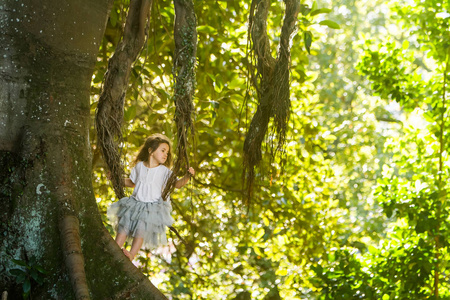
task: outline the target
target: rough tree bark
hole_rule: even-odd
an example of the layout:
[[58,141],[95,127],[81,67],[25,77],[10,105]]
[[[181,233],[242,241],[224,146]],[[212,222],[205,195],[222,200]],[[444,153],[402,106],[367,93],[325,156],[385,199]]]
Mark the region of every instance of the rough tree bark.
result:
[[16,284],[12,269],[22,267],[15,264],[12,259],[27,261],[34,257],[38,264],[48,272],[41,276],[46,280],[39,286],[32,280],[31,293],[33,299],[159,299],[166,298],[125,257],[103,226],[97,208],[92,188],[89,138],[90,112],[89,98],[90,81],[112,0],[68,0],[64,1],[48,0],[44,2],[33,0],[18,1],[6,0],[0,4],[0,128],[0,244],[0,292],[7,291],[10,299],[20,299],[22,287]]

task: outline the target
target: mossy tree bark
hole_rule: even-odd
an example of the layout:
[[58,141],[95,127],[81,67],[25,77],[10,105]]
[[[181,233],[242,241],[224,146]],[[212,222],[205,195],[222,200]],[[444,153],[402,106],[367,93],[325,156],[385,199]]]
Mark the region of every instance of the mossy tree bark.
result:
[[48,273],[36,275],[45,279],[43,285],[37,285],[32,278],[31,294],[33,299],[160,299],[165,298],[125,257],[103,226],[97,208],[92,188],[89,138],[90,112],[89,94],[91,78],[112,0],[70,0],[64,1],[48,0],[44,3],[30,0],[22,1],[5,0],[0,7],[0,21],[1,27],[0,46],[0,185],[0,292],[7,291],[10,299],[21,299],[22,286],[16,284],[12,268],[26,269],[14,263],[13,259],[28,262],[33,258]]

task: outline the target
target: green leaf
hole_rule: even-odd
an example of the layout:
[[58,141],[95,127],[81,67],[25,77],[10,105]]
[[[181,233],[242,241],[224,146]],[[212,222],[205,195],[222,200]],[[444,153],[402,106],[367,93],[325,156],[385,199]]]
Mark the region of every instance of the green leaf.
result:
[[136,105],[132,105],[126,109],[125,113],[124,114],[124,119],[125,121],[129,121],[133,120],[136,116]]
[[336,29],[340,29],[339,23],[338,25],[336,22],[329,20],[324,20],[318,23],[321,25],[324,25],[329,27],[330,28]]
[[99,73],[101,72],[97,73],[96,73],[93,81],[94,83],[98,83],[102,82],[103,78],[103,73]]
[[37,270],[33,269],[32,269],[30,273],[31,273],[31,277],[35,280],[37,281],[39,277],[39,274]]
[[17,265],[23,266],[25,267],[27,266],[26,262],[25,262],[21,260],[12,259],[11,261],[15,263]]
[[426,261],[422,261],[421,264],[423,268],[428,274],[431,273],[433,265],[432,264],[430,261],[424,260]]
[[166,101],[168,101],[166,100],[170,98],[170,96],[164,89],[158,88],[156,90],[158,93],[158,95],[161,99],[162,100]]
[[286,276],[287,274],[287,270],[285,269],[278,269],[275,273],[276,275],[281,276]]
[[302,4],[300,6],[300,12],[303,16],[307,16],[310,12],[311,10],[308,5]]
[[402,49],[407,50],[409,47],[409,41],[408,40],[404,40],[402,44]]
[[153,72],[155,74],[159,76],[161,76],[163,73],[160,66],[155,64],[149,63],[148,63],[144,69],[144,74],[149,77],[150,77],[150,73],[148,72],[147,68]]
[[10,269],[10,273],[15,276],[18,276],[24,275],[28,274],[24,271],[20,269],[12,269],[11,271]]
[[197,32],[201,33],[202,32],[210,34],[217,34],[217,30],[213,27],[208,25],[202,25],[197,27]]
[[171,18],[174,14],[174,11],[172,7],[168,6],[160,10],[160,14],[165,17],[167,18]]
[[393,210],[392,206],[388,206],[384,208],[384,211],[388,219],[389,218],[393,215]]
[[228,88],[231,89],[245,89],[246,87],[245,82],[242,78],[236,77],[228,83]]
[[22,274],[16,277],[16,282],[19,284],[23,283],[27,277],[27,275],[26,274]]
[[263,237],[265,232],[264,228],[259,228],[255,236],[258,241],[261,237]]
[[256,254],[260,256],[264,256],[264,253],[262,252],[260,247],[255,247],[253,248]]
[[210,104],[212,108],[216,110],[219,109],[220,103],[216,101],[212,101],[214,100],[210,101]]
[[24,293],[29,293],[31,289],[31,283],[29,279],[26,279],[22,286],[23,288]]
[[214,90],[219,93],[222,91],[223,87],[223,83],[221,79],[220,78],[219,76],[214,85]]
[[314,1],[311,8],[311,11],[313,11],[317,10],[317,6],[318,6],[316,1]]
[[309,15],[313,16],[324,13],[330,13],[332,10],[328,8],[323,8],[315,10],[309,13],[311,14]]
[[207,72],[206,75],[211,78],[212,81],[214,82],[216,79],[214,75],[210,73]]
[[336,136],[332,134],[329,134],[325,136],[324,139],[325,140],[329,141],[333,141],[337,139],[337,138]]
[[135,130],[138,132],[142,133],[146,135],[151,135],[152,133],[151,131],[147,129],[142,127],[139,127]]
[[419,220],[415,227],[415,231],[418,233],[424,233],[427,229],[427,223],[422,220]]
[[306,31],[305,33],[304,31],[304,39],[305,47],[308,53],[308,54],[312,54],[310,52],[312,41],[312,33],[310,31]]
[[118,15],[116,9],[112,9],[110,15],[110,22],[113,27],[115,27],[117,23],[118,17]]

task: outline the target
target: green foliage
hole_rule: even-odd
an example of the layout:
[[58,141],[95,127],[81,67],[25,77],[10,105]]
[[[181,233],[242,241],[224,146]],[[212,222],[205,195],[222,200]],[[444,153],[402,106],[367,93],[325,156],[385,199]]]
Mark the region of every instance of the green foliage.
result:
[[312,267],[315,276],[312,280],[321,291],[320,299],[430,299],[433,262],[433,246],[418,236],[409,236],[405,227],[398,226],[395,231],[389,234],[387,240],[379,248],[371,247],[365,255],[359,254],[357,250],[344,248],[332,250],[325,260]]
[[[409,43],[406,41],[403,48],[398,48],[395,42],[389,42],[379,45],[376,51],[367,50],[357,67],[372,82],[372,88],[382,99],[391,99],[401,104],[403,109],[407,110],[411,110],[420,105],[420,99],[426,98],[428,89],[419,73],[413,70],[418,67],[414,65],[414,53],[407,49]],[[369,46],[373,43],[369,40],[365,44]]]
[[[391,38],[386,42],[376,46],[371,42],[366,42],[366,49],[357,68],[370,80],[373,90],[383,99],[393,100],[400,104],[404,111],[403,134],[399,136],[394,135],[385,142],[385,151],[394,154],[387,165],[383,166],[383,177],[379,179],[374,194],[389,221],[387,234],[377,247],[370,247],[368,252],[347,254],[345,266],[356,266],[347,270],[335,266],[330,259],[323,262],[324,269],[320,269],[320,273],[326,275],[318,285],[325,284],[321,291],[328,297],[343,289],[354,299],[361,293],[357,284],[348,286],[349,280],[344,275],[359,279],[355,281],[363,286],[367,283],[372,289],[371,299],[447,299],[449,295],[449,287],[446,278],[448,270],[448,229],[449,210],[447,204],[447,195],[449,175],[448,156],[445,150],[448,146],[448,130],[447,105],[445,87],[447,83],[448,55],[435,52],[445,40],[447,29],[438,18],[437,14],[447,13],[449,7],[432,1],[406,5],[399,2],[396,12],[398,16],[405,17],[400,20],[410,40]],[[336,279],[331,288],[329,278]],[[436,39],[424,38],[431,33]],[[334,276],[336,268],[341,276]],[[434,66],[432,71],[425,64]],[[428,55],[428,59],[418,59]],[[423,49],[429,53],[422,53]]]
[[367,271],[367,267],[364,267],[360,260],[357,258],[354,250],[342,248],[329,253],[326,260],[326,267],[323,263],[311,266],[315,276],[312,280],[321,290],[321,294],[317,299],[340,299],[344,300],[349,299],[375,299],[376,292],[373,286],[371,286],[371,275]]
[[415,235],[409,237],[407,230],[403,231],[401,225],[396,228],[399,232],[393,232],[389,237],[390,244],[383,245],[382,250],[375,251],[371,253],[375,258],[375,263],[370,267],[376,275],[373,277],[373,283],[381,299],[386,295],[400,299],[404,299],[410,297],[414,299],[428,299],[431,295],[429,286],[432,276],[433,250],[432,244],[426,242],[421,238]]
[[37,262],[35,257],[32,257],[27,261],[12,259],[10,260],[20,268],[11,269],[9,272],[15,277],[17,284],[22,285],[23,293],[23,299],[31,299],[32,285],[41,285],[44,283],[45,277],[47,273]]
[[394,5],[394,9],[400,22],[404,24],[405,27],[409,29],[412,35],[415,35],[417,41],[421,46],[421,51],[426,52],[428,57],[432,57],[436,62],[442,62],[447,60],[450,42],[450,38],[448,34],[448,29],[450,25],[449,21],[449,2],[438,0],[429,0],[427,1],[416,1],[412,2],[396,1]]

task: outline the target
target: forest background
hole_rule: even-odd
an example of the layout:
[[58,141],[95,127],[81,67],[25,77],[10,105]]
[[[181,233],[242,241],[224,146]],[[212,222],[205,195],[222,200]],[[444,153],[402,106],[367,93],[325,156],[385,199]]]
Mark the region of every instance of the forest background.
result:
[[[257,106],[256,92],[249,87],[248,23],[249,5],[246,1],[195,2],[198,36],[194,125],[195,133],[190,140],[189,154],[191,163],[197,171],[195,178],[185,189],[172,194],[176,226],[187,241],[188,247],[172,235],[173,245],[155,253],[141,252],[136,264],[163,293],[178,299],[426,299],[449,299],[447,180],[449,175],[447,147],[449,123],[445,89],[449,49],[449,3],[444,1],[340,1],[303,2],[298,19],[298,31],[292,41],[290,77],[291,112],[285,146],[281,154],[272,153],[273,131],[266,137],[264,157],[256,175],[254,192],[250,206],[245,206],[242,173],[242,148],[249,122]],[[161,132],[175,140],[172,71],[174,10],[168,1],[155,1],[146,46],[133,66],[125,108],[125,124],[122,153],[128,171],[138,148],[150,133]],[[120,39],[128,2],[116,1],[110,16],[93,80],[91,110],[94,115],[108,59]],[[100,210],[104,213],[110,203],[117,200],[106,177],[107,172],[96,144],[96,134],[92,128],[91,141],[93,149],[94,188]],[[283,14],[283,3],[272,1],[268,23],[268,32],[275,52]]]
[[[197,170],[195,178],[182,190],[171,193],[176,225],[186,243],[171,234],[171,245],[152,253],[142,251],[134,263],[164,294],[174,299],[449,299],[449,239],[447,193],[449,162],[447,150],[449,121],[446,92],[449,52],[449,2],[433,0],[363,1],[350,0],[301,2],[296,32],[292,40],[290,68],[290,115],[284,147],[277,148],[279,136],[272,123],[263,145],[263,159],[256,169],[252,198],[246,202],[243,149],[250,122],[258,107],[258,94],[250,80],[255,59],[249,48],[248,25],[251,9],[249,1],[196,1],[194,5],[198,32],[194,125],[195,130],[189,140],[188,154],[191,165]],[[145,46],[133,64],[124,109],[124,121],[121,152],[127,174],[139,147],[148,135],[157,132],[166,134],[176,143],[173,73],[174,41],[173,33],[174,11],[172,1],[153,1]],[[108,172],[97,143],[94,118],[109,59],[120,41],[130,2],[115,0],[101,45],[91,88],[91,121],[90,139],[95,197],[105,225],[113,236],[114,232],[105,215],[106,207],[117,200],[107,176]],[[267,28],[272,52],[275,57],[284,14],[284,3],[271,0]],[[27,267],[23,261],[10,259],[4,248],[11,236],[2,243],[1,260]],[[16,269],[16,275],[24,280],[24,292],[31,290],[30,275]],[[1,195],[8,208],[1,216],[9,216],[18,206]],[[10,167],[4,182],[11,185],[19,172]],[[92,294],[101,295],[107,283],[97,282],[99,289],[91,282]],[[36,192],[39,205],[44,198],[31,180],[30,189]],[[10,199],[18,192],[5,184]],[[55,271],[61,257],[41,255],[55,261]],[[82,225],[82,237],[87,231],[88,223]],[[87,273],[91,277],[95,268],[93,263]],[[84,239],[85,256],[90,246]],[[68,281],[55,275],[57,282]],[[11,231],[7,222],[1,228]],[[70,214],[62,220],[74,220]],[[25,170],[30,167],[25,157]]]

